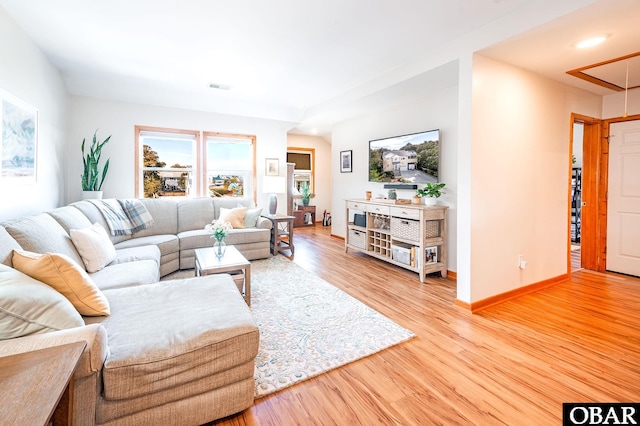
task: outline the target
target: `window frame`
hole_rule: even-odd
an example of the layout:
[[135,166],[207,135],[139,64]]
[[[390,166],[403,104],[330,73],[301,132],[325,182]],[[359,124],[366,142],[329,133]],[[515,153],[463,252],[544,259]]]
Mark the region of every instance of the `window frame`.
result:
[[256,156],[257,148],[257,137],[254,135],[196,130],[180,129],[152,126],[134,125],[134,169],[135,189],[134,193],[136,198],[144,198],[144,185],[142,177],[144,172],[144,168],[142,155],[141,132],[176,134],[177,135],[187,135],[195,138],[195,161],[193,167],[193,181],[195,186],[195,190],[184,198],[193,197],[210,197],[207,185],[207,166],[206,162],[207,156],[207,137],[234,139],[251,139],[253,162],[252,160],[251,176],[252,190],[250,194],[245,192],[244,197],[252,197],[255,203],[257,192],[257,177],[256,168],[257,160]]
[[247,139],[251,140],[251,148],[253,159],[251,173],[252,194],[250,195],[245,192],[244,197],[251,196],[255,203],[257,192],[257,180],[256,165],[257,161],[256,156],[256,149],[257,139],[255,135],[239,134],[235,134],[219,132],[203,131],[202,134],[202,171],[201,173],[203,182],[202,191],[205,196],[209,196],[207,184],[207,156],[208,138],[241,139]]

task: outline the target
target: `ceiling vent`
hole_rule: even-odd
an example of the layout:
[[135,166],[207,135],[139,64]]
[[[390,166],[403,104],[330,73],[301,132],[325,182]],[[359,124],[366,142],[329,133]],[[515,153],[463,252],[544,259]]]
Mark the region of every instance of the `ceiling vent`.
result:
[[209,87],[214,89],[223,90],[230,90],[232,86],[231,85],[216,83],[209,83]]

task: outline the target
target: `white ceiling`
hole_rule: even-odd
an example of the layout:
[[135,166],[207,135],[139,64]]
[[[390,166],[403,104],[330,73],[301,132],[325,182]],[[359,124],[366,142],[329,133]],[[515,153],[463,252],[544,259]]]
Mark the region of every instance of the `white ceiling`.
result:
[[[565,71],[640,50],[640,0],[625,0],[333,0],[311,1],[289,0],[155,0],[114,0],[107,2],[79,0],[0,0],[0,4],[59,69],[70,94],[281,120],[293,123],[299,132],[308,133],[315,127],[322,134],[329,133],[333,124],[394,99],[457,84],[457,68],[454,64],[461,51],[477,51],[598,93],[611,92],[566,75]],[[600,48],[579,52],[571,46],[583,36],[603,32],[611,36]],[[228,91],[208,88],[210,82],[232,86]]]

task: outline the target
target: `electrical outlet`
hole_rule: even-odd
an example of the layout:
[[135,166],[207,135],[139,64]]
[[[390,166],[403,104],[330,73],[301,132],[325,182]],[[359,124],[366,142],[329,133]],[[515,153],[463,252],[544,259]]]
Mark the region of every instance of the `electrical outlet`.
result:
[[520,254],[519,256],[518,265],[520,269],[525,269],[527,265],[526,259],[525,261],[524,259],[524,255]]

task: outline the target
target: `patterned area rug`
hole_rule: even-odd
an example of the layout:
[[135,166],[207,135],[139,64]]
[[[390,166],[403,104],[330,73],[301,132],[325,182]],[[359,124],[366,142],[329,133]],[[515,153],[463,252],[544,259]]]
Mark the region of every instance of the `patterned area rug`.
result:
[[[349,295],[282,256],[276,256],[269,259],[252,261],[252,294],[251,309],[255,320],[260,330],[260,349],[255,361],[255,397],[259,398],[410,339],[415,335]],[[193,271],[181,271],[164,279],[193,276]]]

